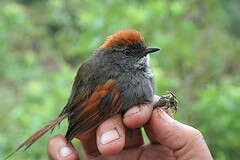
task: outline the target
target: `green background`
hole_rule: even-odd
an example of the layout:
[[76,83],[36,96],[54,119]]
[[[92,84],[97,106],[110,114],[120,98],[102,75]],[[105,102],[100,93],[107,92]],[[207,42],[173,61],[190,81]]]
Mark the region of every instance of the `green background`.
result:
[[[155,73],[156,85],[156,95],[165,94],[167,90],[176,91],[180,102],[176,119],[198,129],[202,132],[211,151],[216,160],[237,160],[240,156],[240,142],[239,138],[240,130],[240,25],[240,0],[140,0],[136,1],[116,0],[89,1],[84,0],[0,0],[0,7],[0,125],[0,159],[12,151],[32,133],[57,116],[65,104],[70,93],[71,87],[76,71],[83,61],[90,57],[92,51],[103,43],[106,37],[118,30],[127,29],[135,29],[140,31],[149,45],[162,47],[161,53],[151,55],[151,65]],[[12,159],[46,159],[46,145],[52,135],[48,134],[35,144],[25,153],[20,152]],[[56,129],[53,134],[66,133],[67,121],[62,122],[61,129]]]

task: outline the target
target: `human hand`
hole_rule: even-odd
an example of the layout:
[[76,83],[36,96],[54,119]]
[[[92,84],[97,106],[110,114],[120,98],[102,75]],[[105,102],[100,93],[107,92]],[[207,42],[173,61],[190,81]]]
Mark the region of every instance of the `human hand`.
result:
[[[158,160],[199,160],[211,160],[212,157],[201,133],[197,130],[189,126],[183,124],[171,118],[172,114],[171,110],[169,109],[164,110],[161,108],[152,109],[153,104],[158,101],[159,97],[155,96],[154,102],[150,104],[135,106],[128,110],[125,114],[123,118],[119,115],[115,115],[104,122],[96,129],[83,135],[80,135],[76,138],[80,139],[87,154],[89,159],[108,160],[123,159],[127,160],[129,159],[134,160],[143,159],[152,160],[150,159]],[[51,160],[76,160],[80,159],[78,153],[71,143],[67,144],[63,135],[54,136],[49,142],[47,149],[48,155]],[[144,126],[146,132],[151,143],[144,146],[143,138],[139,127]]]

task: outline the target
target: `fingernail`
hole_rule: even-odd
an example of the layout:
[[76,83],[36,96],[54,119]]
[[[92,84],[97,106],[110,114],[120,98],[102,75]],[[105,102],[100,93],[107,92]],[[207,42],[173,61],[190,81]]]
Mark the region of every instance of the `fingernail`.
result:
[[140,110],[140,108],[136,106],[131,108],[126,112],[127,113],[123,116],[125,117],[138,113]]
[[115,129],[108,131],[102,134],[101,138],[100,139],[100,143],[104,145],[105,144],[107,144],[111,142],[120,138],[120,136],[117,130]]
[[68,147],[64,146],[66,147],[62,147],[60,151],[60,155],[61,157],[65,157],[69,156],[72,152],[72,150]]
[[169,116],[166,112],[159,108],[158,107],[157,112],[160,118],[164,120],[169,123],[173,123],[174,121],[174,119]]

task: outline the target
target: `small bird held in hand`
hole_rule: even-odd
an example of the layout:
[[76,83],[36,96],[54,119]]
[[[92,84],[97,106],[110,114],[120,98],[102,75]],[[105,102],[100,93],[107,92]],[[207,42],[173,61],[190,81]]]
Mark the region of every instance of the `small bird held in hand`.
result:
[[[15,153],[24,146],[26,151],[31,145],[48,131],[51,130],[65,118],[67,117],[69,121],[69,124],[67,132],[65,136],[69,143],[77,134],[85,133],[95,128],[108,118],[118,113],[122,114],[132,106],[152,102],[154,95],[154,79],[152,71],[149,64],[149,54],[161,50],[156,47],[147,47],[143,38],[139,32],[134,30],[125,30],[114,33],[115,34],[108,37],[104,44],[94,51],[93,56],[83,64],[79,69],[72,87],[72,91],[67,103],[58,118],[38,131],[17,148]],[[171,92],[167,96],[163,96],[154,107],[162,107],[164,106],[177,108],[177,101],[175,95]]]

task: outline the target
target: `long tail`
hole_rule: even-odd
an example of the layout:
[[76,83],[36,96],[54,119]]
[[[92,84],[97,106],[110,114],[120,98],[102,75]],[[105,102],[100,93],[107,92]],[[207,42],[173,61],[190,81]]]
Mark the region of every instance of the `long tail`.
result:
[[67,114],[64,114],[60,116],[56,119],[52,121],[47,125],[45,126],[41,129],[35,133],[24,142],[12,153],[5,158],[5,160],[9,158],[18,151],[22,148],[25,147],[24,150],[25,151],[35,142],[51,129],[55,129],[54,128],[57,124],[61,124],[60,123],[63,119],[67,117]]

